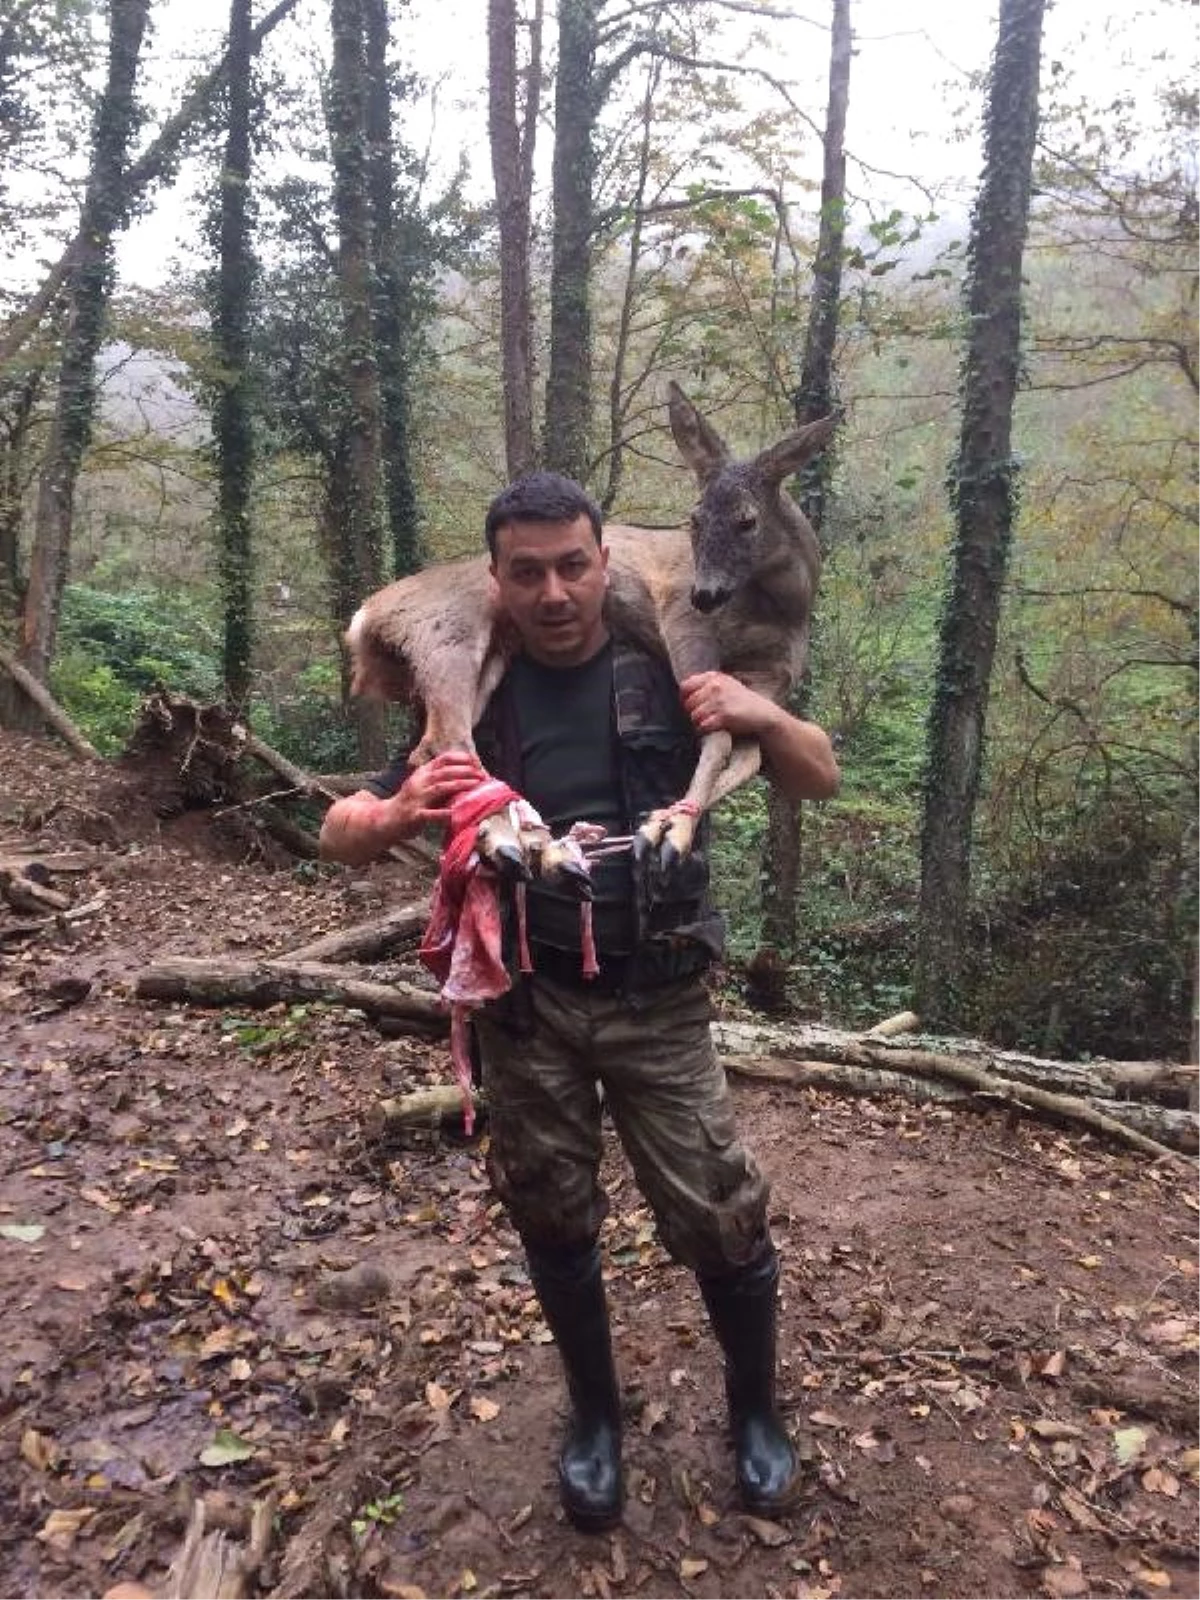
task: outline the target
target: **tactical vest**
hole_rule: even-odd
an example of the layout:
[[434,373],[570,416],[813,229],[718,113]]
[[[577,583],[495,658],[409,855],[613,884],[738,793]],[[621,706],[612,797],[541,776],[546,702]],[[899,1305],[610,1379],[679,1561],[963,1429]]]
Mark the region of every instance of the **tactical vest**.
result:
[[[617,763],[626,831],[634,831],[650,813],[684,795],[695,768],[698,750],[696,737],[680,706],[678,687],[666,663],[627,643],[614,641],[611,735],[616,741]],[[691,855],[667,872],[653,859],[633,874],[636,918],[636,945],[630,965],[630,988],[645,988],[701,971],[724,950],[725,922],[710,900],[707,855],[710,828],[707,817],[701,819]],[[490,700],[473,734],[483,766],[519,791],[522,787],[520,732],[504,679]]]

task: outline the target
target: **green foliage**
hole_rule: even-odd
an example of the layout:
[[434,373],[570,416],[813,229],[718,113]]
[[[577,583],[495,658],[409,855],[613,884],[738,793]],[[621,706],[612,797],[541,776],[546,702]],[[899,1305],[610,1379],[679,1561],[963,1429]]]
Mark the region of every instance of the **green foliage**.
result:
[[293,687],[275,698],[271,705],[258,707],[254,716],[254,726],[261,736],[282,753],[311,771],[332,772],[351,770],[356,763],[356,740],[353,726],[347,717],[342,703],[340,674],[334,662],[317,662],[296,674]]
[[65,589],[59,635],[59,647],[51,675],[52,691],[103,753],[120,749],[133,727],[140,699],[159,682],[201,700],[215,699],[220,685],[219,644],[211,619],[194,600],[176,590],[136,587],[117,594],[75,583]]

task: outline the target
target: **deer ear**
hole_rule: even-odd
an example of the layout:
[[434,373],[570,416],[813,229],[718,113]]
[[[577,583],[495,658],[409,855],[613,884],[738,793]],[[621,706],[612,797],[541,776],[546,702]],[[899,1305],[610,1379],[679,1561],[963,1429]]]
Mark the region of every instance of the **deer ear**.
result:
[[670,426],[678,448],[702,486],[729,458],[729,451],[723,440],[698,412],[675,382],[671,381],[668,386]]
[[793,473],[808,460],[825,448],[837,428],[838,418],[832,414],[801,427],[761,453],[754,464],[756,468],[769,483],[778,483]]

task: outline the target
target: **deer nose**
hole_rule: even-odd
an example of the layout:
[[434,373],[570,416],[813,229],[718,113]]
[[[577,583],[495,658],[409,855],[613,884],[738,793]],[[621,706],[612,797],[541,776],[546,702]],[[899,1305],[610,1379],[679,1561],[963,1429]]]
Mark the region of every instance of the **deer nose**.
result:
[[725,587],[703,586],[698,585],[691,590],[691,603],[694,608],[704,614],[712,613],[726,603],[730,597],[731,591]]

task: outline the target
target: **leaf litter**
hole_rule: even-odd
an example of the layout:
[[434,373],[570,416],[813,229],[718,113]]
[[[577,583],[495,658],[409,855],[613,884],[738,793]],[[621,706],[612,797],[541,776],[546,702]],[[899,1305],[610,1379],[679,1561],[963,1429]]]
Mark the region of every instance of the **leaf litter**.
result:
[[[0,1482],[8,1523],[0,1560],[3,1593],[103,1594],[123,1584],[162,1594],[197,1500],[230,1546],[245,1547],[255,1505],[274,1504],[273,1536],[249,1593],[766,1596],[1196,1594],[1196,1204],[1186,1182],[1129,1154],[1000,1116],[848,1102],[824,1093],[736,1083],[741,1126],[773,1182],[773,1223],[782,1254],[780,1396],[806,1466],[797,1508],[776,1519],[745,1517],[733,1497],[718,1363],[693,1279],[670,1264],[609,1130],[606,1134],[605,1272],[628,1411],[626,1519],[608,1538],[575,1534],[558,1511],[553,1465],[564,1411],[556,1358],[512,1233],[488,1196],[484,1150],[431,1129],[384,1142],[369,1116],[376,1100],[447,1079],[445,1051],[427,1040],[382,1038],[359,1016],[318,1005],[245,1015],[137,1002],[131,981],[159,953],[280,952],[357,918],[344,884],[368,879],[399,900],[413,889],[386,868],[311,878],[224,855],[205,818],[159,824],[102,852],[104,914],[6,960],[0,1042],[0,1114],[12,1154],[0,1183],[0,1286],[8,1312],[0,1378],[6,1439]],[[0,787],[96,801],[112,778],[0,735]],[[48,1013],[47,992],[69,978],[89,988],[71,1010]]]

